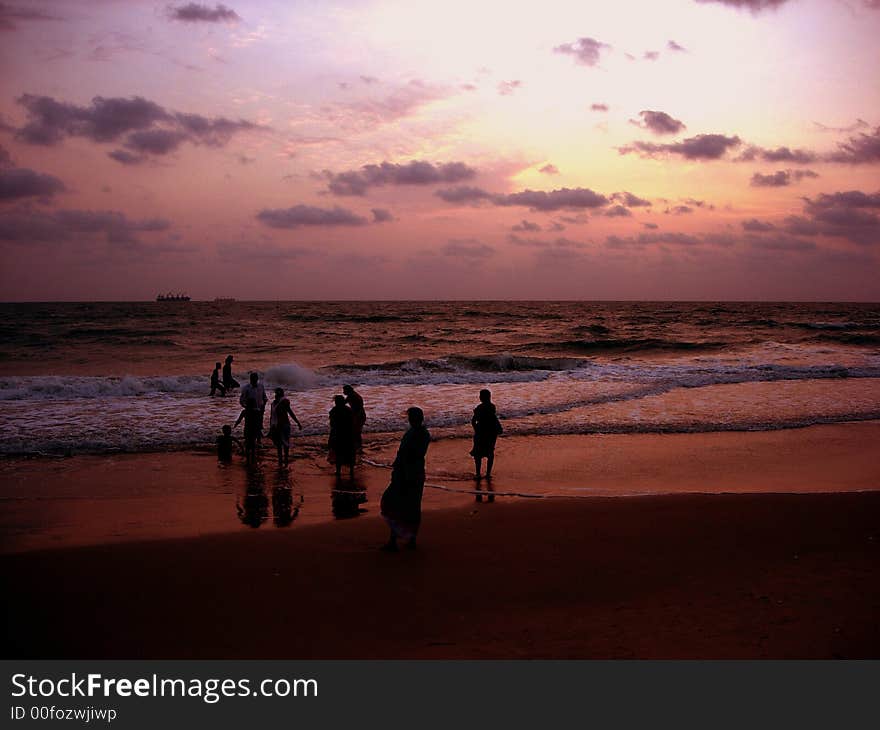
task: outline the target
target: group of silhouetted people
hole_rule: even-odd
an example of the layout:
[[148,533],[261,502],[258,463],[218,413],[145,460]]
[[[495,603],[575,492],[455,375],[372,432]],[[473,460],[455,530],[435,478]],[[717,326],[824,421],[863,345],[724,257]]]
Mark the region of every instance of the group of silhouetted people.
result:
[[[387,551],[398,551],[398,542],[403,541],[407,547],[414,549],[421,519],[421,504],[425,481],[425,457],[431,438],[424,421],[422,408],[412,407],[407,410],[408,428],[401,439],[392,467],[391,481],[381,497],[381,513],[390,528],[389,540],[382,548]],[[329,413],[328,461],[335,465],[336,475],[341,476],[342,467],[347,467],[352,478],[358,456],[362,448],[362,433],[366,418],[363,397],[350,385],[344,385],[343,394],[334,396],[334,404]],[[248,383],[241,387],[239,401],[242,409],[234,426],[224,425],[217,441],[218,457],[221,462],[231,463],[235,441],[232,430],[244,421],[244,454],[248,465],[256,463],[268,399],[257,372],[251,372]],[[491,479],[497,438],[503,430],[489,390],[483,388],[479,395],[480,402],[474,410],[471,422],[474,431],[471,455],[474,461],[476,481],[482,480],[482,459],[486,459],[486,478]],[[281,387],[274,389],[274,399],[270,405],[269,439],[276,445],[279,466],[288,466],[292,423],[303,429]],[[219,391],[221,396],[240,385],[231,375],[232,355],[227,357],[220,380],[220,362],[216,366],[211,378],[211,396]],[[476,501],[483,500],[478,485]],[[490,489],[489,500],[493,497]]]

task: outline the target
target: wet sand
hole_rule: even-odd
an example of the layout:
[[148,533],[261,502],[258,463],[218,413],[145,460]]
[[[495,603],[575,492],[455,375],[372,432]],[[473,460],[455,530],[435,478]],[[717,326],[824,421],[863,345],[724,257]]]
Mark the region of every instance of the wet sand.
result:
[[390,555],[376,549],[386,535],[380,519],[372,518],[303,528],[34,552],[0,557],[7,598],[6,656],[50,658],[669,658],[880,658],[880,491],[854,494],[681,495],[483,504],[426,514],[419,549]]
[[[470,494],[427,490],[420,549],[391,555],[377,551],[387,534],[375,506],[389,474],[382,468],[361,466],[358,483],[368,491],[367,512],[355,519],[333,521],[330,506],[333,472],[317,457],[296,462],[294,492],[306,497],[296,521],[280,530],[269,515],[259,530],[244,526],[234,510],[247,483],[243,466],[219,470],[211,455],[186,453],[5,462],[2,571],[6,610],[5,653],[11,657],[66,658],[808,658],[880,658],[880,423],[871,422],[772,432],[579,437],[505,438],[500,443],[495,489],[571,496],[551,499],[502,498],[477,504]],[[465,442],[449,439],[431,445],[428,481],[470,491]],[[280,473],[266,464],[259,482],[270,496]],[[391,460],[392,440],[370,453],[379,462]]]
[[[291,471],[279,472],[268,452],[261,469],[251,473],[238,461],[229,468],[219,468],[212,453],[177,452],[0,461],[0,552],[16,552],[69,546],[176,538],[254,530],[242,523],[237,509],[245,505],[248,491],[266,494],[270,510],[259,531],[277,529],[270,499],[277,489],[290,489],[299,512],[285,530],[334,521],[331,505],[332,489],[353,486],[366,490],[365,517],[377,514],[378,500],[389,478],[387,469],[362,464],[353,485],[346,479],[338,485],[322,450],[294,441],[295,461]],[[838,492],[880,489],[880,422],[862,422],[777,431],[676,434],[504,437],[498,441],[497,466],[493,487],[500,492],[578,497],[684,493],[755,492]],[[428,454],[429,483],[467,492],[474,489],[468,440],[442,439],[432,444]],[[468,494],[428,488],[423,505],[427,511],[469,506],[473,498]],[[391,463],[399,436],[369,434],[367,457],[377,463]]]

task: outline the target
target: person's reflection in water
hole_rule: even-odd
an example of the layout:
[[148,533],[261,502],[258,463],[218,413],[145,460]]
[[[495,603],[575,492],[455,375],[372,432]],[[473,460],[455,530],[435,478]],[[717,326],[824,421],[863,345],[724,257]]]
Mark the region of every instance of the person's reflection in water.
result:
[[337,476],[331,494],[331,508],[335,519],[346,519],[358,516],[368,511],[360,506],[367,501],[366,488],[359,480],[344,481]]
[[299,503],[295,503],[289,471],[280,467],[276,472],[272,495],[272,508],[273,522],[276,527],[289,527],[298,515],[303,498],[301,497]]
[[268,518],[268,499],[265,489],[265,478],[262,469],[254,465],[246,469],[245,493],[242,499],[236,501],[236,511],[241,522],[253,528],[259,528]]

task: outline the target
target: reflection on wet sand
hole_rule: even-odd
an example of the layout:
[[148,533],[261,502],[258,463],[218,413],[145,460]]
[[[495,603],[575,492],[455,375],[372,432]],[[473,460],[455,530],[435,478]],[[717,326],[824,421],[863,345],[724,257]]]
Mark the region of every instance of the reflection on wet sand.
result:
[[366,488],[365,484],[358,479],[344,480],[337,477],[331,491],[331,508],[335,519],[346,519],[358,516],[368,511],[360,506],[367,501]]
[[[256,529],[269,519],[269,500],[266,490],[266,472],[260,464],[245,468],[245,476],[244,495],[236,499],[236,512],[241,523]],[[291,475],[287,468],[278,468],[273,472],[271,506],[273,524],[277,527],[289,527],[299,514],[304,499],[302,495],[296,503],[293,493]]]

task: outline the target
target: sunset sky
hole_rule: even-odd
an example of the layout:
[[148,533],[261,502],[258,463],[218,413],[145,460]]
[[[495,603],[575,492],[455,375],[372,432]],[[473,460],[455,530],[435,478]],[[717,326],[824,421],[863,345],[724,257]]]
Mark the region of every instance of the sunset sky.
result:
[[195,298],[296,299],[666,299],[880,300],[880,0],[635,0],[523,3],[470,0],[256,1],[167,3],[132,0],[0,1],[0,300],[150,299],[160,292],[182,289]]

